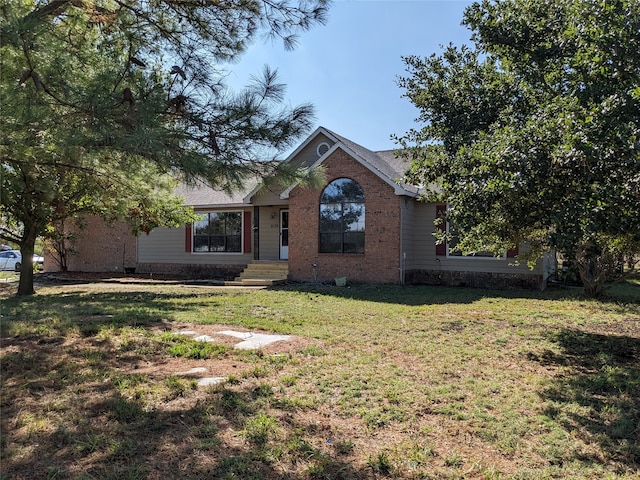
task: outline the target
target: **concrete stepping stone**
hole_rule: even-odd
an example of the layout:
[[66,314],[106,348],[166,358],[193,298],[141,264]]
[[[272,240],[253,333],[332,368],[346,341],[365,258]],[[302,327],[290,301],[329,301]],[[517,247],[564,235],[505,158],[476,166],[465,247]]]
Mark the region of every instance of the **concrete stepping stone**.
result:
[[191,330],[181,330],[183,331],[179,331],[176,333],[182,335],[191,336],[198,335],[198,332]]
[[226,331],[221,331],[220,334],[233,336],[244,340],[234,346],[235,349],[248,350],[258,349],[275,342],[282,341],[286,341],[290,339],[290,335],[277,335],[263,334],[248,332]]
[[198,380],[197,385],[200,387],[204,387],[216,385],[225,381],[227,379],[224,377],[206,377]]
[[229,330],[225,330],[225,331],[218,332],[218,333],[242,339],[247,339],[255,335],[251,332],[241,332]]
[[187,371],[179,372],[175,375],[182,376],[189,376],[207,372],[207,368],[203,367],[196,367]]
[[213,337],[206,335],[201,335],[194,338],[195,341],[203,342],[207,342],[211,343],[215,342],[215,339]]

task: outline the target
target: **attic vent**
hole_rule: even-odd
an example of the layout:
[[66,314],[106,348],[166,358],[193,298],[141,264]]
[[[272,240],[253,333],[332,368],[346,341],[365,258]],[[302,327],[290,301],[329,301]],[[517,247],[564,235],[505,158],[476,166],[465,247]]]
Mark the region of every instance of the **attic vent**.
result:
[[317,153],[318,157],[320,157],[327,153],[327,152],[330,148],[330,146],[328,143],[324,142],[322,143],[320,143],[317,148]]

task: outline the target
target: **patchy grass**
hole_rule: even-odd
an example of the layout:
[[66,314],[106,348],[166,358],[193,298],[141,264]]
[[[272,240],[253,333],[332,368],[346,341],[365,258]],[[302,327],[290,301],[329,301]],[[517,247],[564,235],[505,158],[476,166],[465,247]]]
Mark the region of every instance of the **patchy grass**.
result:
[[[605,300],[584,299],[577,291],[490,291],[434,287],[359,286],[349,288],[292,286],[269,289],[192,288],[173,286],[86,284],[42,287],[31,299],[3,298],[0,366],[2,377],[0,478],[125,478],[360,479],[389,478],[418,479],[632,479],[640,473],[640,290],[636,279],[615,288]],[[294,335],[299,340],[253,352],[234,351],[229,342],[202,343],[176,333],[187,328],[212,333],[232,327]],[[198,387],[195,378],[178,373],[202,366],[228,381],[212,387]]]

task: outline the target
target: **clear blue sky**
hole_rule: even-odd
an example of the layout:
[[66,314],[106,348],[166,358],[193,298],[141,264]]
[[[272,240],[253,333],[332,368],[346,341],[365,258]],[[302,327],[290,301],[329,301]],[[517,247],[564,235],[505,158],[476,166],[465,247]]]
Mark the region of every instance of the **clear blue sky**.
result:
[[397,77],[407,74],[401,56],[417,55],[425,57],[442,51],[442,47],[452,42],[457,45],[468,43],[471,32],[460,25],[464,9],[473,2],[458,0],[416,0],[412,1],[392,0],[335,0],[329,12],[328,23],[300,34],[298,47],[292,51],[285,51],[280,42],[257,43],[248,50],[239,63],[231,66],[232,71],[227,80],[228,85],[235,89],[248,83],[251,75],[259,74],[265,64],[278,70],[280,81],[287,85],[286,100],[291,106],[309,102],[316,107],[316,126],[324,126],[374,151],[393,149],[397,147],[389,137],[393,134],[403,134],[416,125],[417,110],[406,98],[402,98],[403,90],[397,86]]

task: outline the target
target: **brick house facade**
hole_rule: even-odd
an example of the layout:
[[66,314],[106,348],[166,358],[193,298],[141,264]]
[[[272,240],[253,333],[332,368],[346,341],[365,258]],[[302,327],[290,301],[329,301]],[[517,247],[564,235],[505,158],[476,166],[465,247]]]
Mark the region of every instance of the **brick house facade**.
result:
[[319,223],[319,199],[322,192],[314,190],[301,188],[294,188],[289,196],[290,221],[291,236],[290,241],[289,270],[291,278],[295,280],[309,280],[313,265],[317,265],[316,272],[321,278],[328,279],[345,276],[356,281],[368,283],[395,283],[399,282],[400,238],[398,234],[400,230],[400,208],[401,198],[394,193],[393,189],[372,172],[356,162],[344,150],[336,150],[322,163],[328,173],[327,182],[340,178],[349,178],[356,181],[363,189],[366,203],[365,253],[342,254],[338,253],[319,253],[318,237]]
[[[443,206],[418,201],[419,189],[400,180],[409,165],[391,151],[373,152],[321,126],[303,142],[285,161],[301,168],[323,168],[328,187],[316,190],[295,184],[278,191],[262,189],[259,183],[248,185],[245,191],[232,194],[214,191],[204,186],[191,188],[181,187],[177,193],[210,223],[204,230],[199,223],[176,229],[159,228],[137,238],[128,237],[117,227],[104,225],[86,230],[91,233],[77,246],[78,254],[71,265],[77,270],[108,271],[134,266],[138,272],[156,273],[176,273],[199,277],[232,278],[254,261],[287,262],[290,279],[296,281],[329,281],[343,276],[352,282],[375,283],[416,283],[485,286],[493,285],[538,287],[544,284],[548,269],[543,260],[533,269],[518,263],[512,252],[500,257],[464,257],[449,252],[445,245],[436,246],[433,234],[436,229],[434,222]],[[356,184],[362,196],[362,216],[358,234],[364,237],[364,247],[342,253],[324,248],[321,244],[321,199],[333,181],[344,181]],[[218,230],[224,222],[226,234],[202,235],[214,224]],[[521,253],[527,246],[519,246]]]

